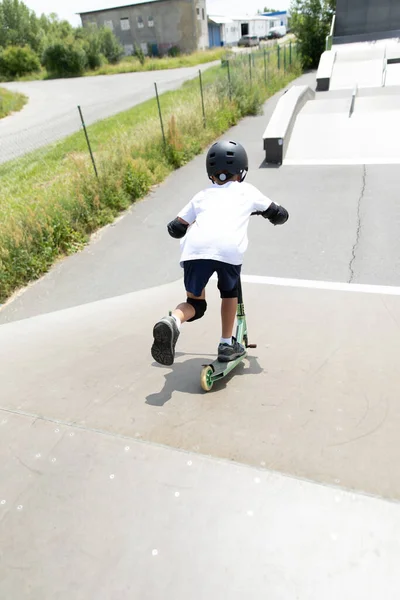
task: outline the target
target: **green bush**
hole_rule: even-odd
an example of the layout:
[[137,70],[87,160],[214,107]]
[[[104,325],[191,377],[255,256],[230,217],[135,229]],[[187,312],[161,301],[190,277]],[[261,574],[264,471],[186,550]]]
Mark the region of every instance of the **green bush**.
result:
[[83,48],[79,44],[68,42],[57,42],[46,49],[43,56],[43,64],[50,75],[63,77],[64,76],[79,76],[83,74],[87,65],[87,57]]
[[87,64],[90,69],[95,69],[100,67],[105,63],[105,58],[101,51],[101,46],[100,41],[98,36],[92,35],[87,41],[85,45],[85,49],[87,60]]
[[21,76],[41,70],[40,69],[40,64],[38,56],[28,47],[21,47],[11,46],[0,52],[0,74],[7,78],[12,78]]
[[122,47],[113,33],[109,28],[103,28],[99,30],[99,39],[101,51],[104,56],[105,56],[109,63],[114,64],[118,63],[121,59],[124,53],[124,51]]
[[172,46],[168,51],[167,53],[169,57],[177,57],[181,55],[181,51],[179,47],[177,46]]
[[145,162],[141,160],[133,160],[128,163],[125,171],[123,184],[124,190],[128,193],[132,200],[135,200],[142,197],[147,194],[153,182],[153,177]]
[[137,44],[135,44],[134,49],[134,54],[139,61],[141,65],[144,65],[145,61],[145,55],[141,47]]

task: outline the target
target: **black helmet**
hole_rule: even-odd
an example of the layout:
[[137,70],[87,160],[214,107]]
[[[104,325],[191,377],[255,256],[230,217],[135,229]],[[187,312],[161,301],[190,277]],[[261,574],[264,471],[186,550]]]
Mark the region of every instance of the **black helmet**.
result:
[[[212,146],[208,152],[206,162],[207,172],[210,179],[214,176],[222,181],[226,181],[237,175],[241,175],[241,182],[245,179],[248,169],[248,157],[244,147],[240,144],[233,141],[219,141]],[[217,176],[224,172],[228,177],[222,179]]]

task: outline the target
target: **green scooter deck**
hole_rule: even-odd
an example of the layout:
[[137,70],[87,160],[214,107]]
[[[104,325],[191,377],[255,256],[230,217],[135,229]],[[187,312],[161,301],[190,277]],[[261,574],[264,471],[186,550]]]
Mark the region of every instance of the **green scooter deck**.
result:
[[212,378],[213,382],[217,381],[228,375],[247,355],[247,351],[246,353],[235,360],[227,362],[222,362],[218,360],[218,359],[208,365],[213,368],[213,373]]
[[247,356],[247,348],[257,348],[256,344],[248,344],[248,338],[241,283],[240,278],[238,286],[239,290],[238,299],[236,340],[245,346],[246,352],[241,356],[235,360],[227,362],[222,362],[217,359],[211,363],[205,364],[201,373],[200,383],[203,390],[209,392],[212,388],[214,383],[222,379],[235,369],[238,364]]

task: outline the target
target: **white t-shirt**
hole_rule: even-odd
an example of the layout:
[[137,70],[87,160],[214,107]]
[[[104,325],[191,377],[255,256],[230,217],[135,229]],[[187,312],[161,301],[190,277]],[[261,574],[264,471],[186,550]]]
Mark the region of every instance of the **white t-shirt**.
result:
[[179,212],[178,216],[191,225],[181,243],[181,262],[199,259],[211,259],[228,263],[234,265],[242,265],[243,257],[248,245],[247,228],[252,211],[266,211],[271,204],[271,200],[265,196],[253,185],[243,182],[229,182],[223,185],[214,185],[199,193]]

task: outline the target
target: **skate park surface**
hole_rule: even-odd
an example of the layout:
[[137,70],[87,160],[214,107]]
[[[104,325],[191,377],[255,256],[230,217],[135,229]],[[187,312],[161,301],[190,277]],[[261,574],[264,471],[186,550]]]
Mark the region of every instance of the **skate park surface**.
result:
[[[250,245],[243,267],[243,287],[250,341],[259,345],[235,372],[206,395],[200,389],[200,367],[214,359],[219,337],[219,302],[215,282],[210,283],[206,317],[182,328],[173,368],[155,365],[150,354],[153,323],[184,298],[178,243],[167,236],[166,225],[189,198],[206,184],[203,154],[173,175],[113,225],[100,232],[84,251],[57,264],[51,272],[4,307],[0,314],[0,358],[2,369],[0,399],[0,452],[3,466],[0,477],[0,597],[41,599],[220,598],[288,600],[398,598],[400,586],[400,488],[397,471],[400,454],[397,362],[399,357],[400,293],[398,178],[396,164],[357,163],[353,158],[346,164],[286,164],[277,169],[263,163],[262,132],[282,93],[267,101],[263,116],[245,120],[224,136],[241,141],[248,150],[251,167],[248,180],[289,210],[291,219],[280,229],[255,216],[249,226]],[[315,72],[295,82],[315,86]]]

